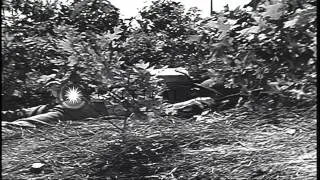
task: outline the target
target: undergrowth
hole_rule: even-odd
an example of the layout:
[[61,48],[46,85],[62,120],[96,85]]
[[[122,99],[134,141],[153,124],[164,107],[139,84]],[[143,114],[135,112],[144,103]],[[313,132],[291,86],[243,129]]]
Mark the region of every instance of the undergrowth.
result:
[[[245,108],[233,109],[221,112],[213,112],[187,119],[172,117],[160,117],[152,119],[147,122],[135,120],[131,122],[125,135],[117,130],[108,122],[100,118],[55,123],[50,127],[42,127],[34,129],[2,129],[2,179],[316,179],[316,109],[311,107],[302,109],[290,108],[274,109],[269,112],[259,113],[250,111]],[[30,172],[31,164],[40,162],[46,165],[40,174]],[[121,125],[122,121],[114,120],[116,124]]]

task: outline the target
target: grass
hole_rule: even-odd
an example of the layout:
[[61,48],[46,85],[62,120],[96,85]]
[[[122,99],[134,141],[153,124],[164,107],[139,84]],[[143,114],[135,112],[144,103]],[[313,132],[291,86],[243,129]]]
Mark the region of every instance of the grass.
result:
[[[147,122],[137,120],[129,122],[128,130],[125,134],[119,131],[105,119],[97,118],[74,121],[52,122],[52,126],[42,126],[34,129],[2,128],[2,179],[28,179],[32,180],[41,179],[135,179],[192,179],[196,180],[217,179],[292,179],[311,180],[316,179],[316,108],[294,109],[284,108],[262,113],[257,113],[243,108],[226,110],[219,113],[211,112],[206,115],[198,116],[188,119],[184,119],[170,116],[155,118]],[[34,173],[30,171],[31,164],[39,162],[46,164],[40,173]],[[123,120],[112,120],[118,126],[122,125]]]

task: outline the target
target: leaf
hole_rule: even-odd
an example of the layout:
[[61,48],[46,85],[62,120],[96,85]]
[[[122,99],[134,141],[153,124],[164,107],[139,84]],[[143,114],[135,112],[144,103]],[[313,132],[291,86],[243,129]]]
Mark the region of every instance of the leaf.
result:
[[141,62],[140,63],[136,63],[135,66],[136,67],[142,69],[147,69],[149,67],[150,63],[149,62],[145,63]]
[[291,28],[295,26],[298,20],[298,18],[295,18],[289,21],[286,21],[284,24],[284,28],[286,28],[290,27]]
[[311,22],[315,21],[317,16],[317,12],[316,7],[311,7],[313,8],[308,8],[297,12],[295,15],[296,15],[298,20],[297,19],[296,26],[300,27],[306,25]]
[[59,41],[58,44],[59,47],[64,50],[71,53],[74,51],[73,48],[71,41],[68,39],[64,39],[66,40]]
[[317,46],[316,45],[313,45],[313,47],[312,45],[310,49],[313,51],[313,56],[316,57],[317,57]]
[[72,11],[71,18],[75,18],[74,17],[79,15],[82,10],[86,8],[85,7],[90,5],[89,3],[91,2],[88,0],[82,0],[84,1],[76,2],[74,6],[74,11]]
[[123,28],[122,30],[121,26],[118,26],[113,29],[115,34],[118,34],[123,32]]
[[112,33],[109,33],[106,35],[108,39],[110,39],[112,41],[116,39],[118,39],[122,36],[120,35],[118,35],[124,31],[119,27],[115,27],[114,29],[114,33],[110,34]]
[[[221,16],[219,16],[217,21],[213,20],[210,20],[206,21],[206,22],[204,26],[211,29],[217,29],[220,34],[218,38],[218,39],[222,39],[226,36],[229,31],[231,27],[231,24],[227,23],[226,22],[227,19],[225,17]],[[233,21],[230,22],[234,23]]]
[[226,37],[230,29],[231,25],[227,25],[229,24],[225,25],[222,25],[218,28],[221,28],[219,30],[221,33],[218,38],[220,40],[221,40],[225,37]]
[[255,9],[256,11],[257,7],[261,1],[262,0],[251,0],[249,3],[243,6],[245,8],[249,6],[253,8],[254,11]]
[[259,26],[251,26],[251,27],[243,29],[244,30],[238,31],[241,35],[252,34],[257,34],[259,32],[260,28]]
[[157,51],[161,51],[163,48],[165,44],[163,41],[159,41],[155,44],[155,48]]
[[197,35],[191,35],[187,38],[187,42],[191,43],[192,42],[200,42],[200,41],[202,37],[203,36]]
[[268,38],[265,34],[259,34],[258,37],[259,41],[262,41]]
[[73,56],[69,56],[68,61],[68,63],[69,61],[68,66],[70,66],[72,67],[78,63],[78,61],[77,57]]
[[16,90],[14,90],[12,94],[12,96],[21,97],[22,97],[22,93],[20,91]]
[[270,19],[274,20],[278,20],[281,16],[283,14],[283,10],[282,9],[284,6],[285,5],[281,3],[277,3],[277,4],[262,6],[263,7],[266,9],[266,12],[263,12],[262,15],[264,17],[270,17]]
[[41,75],[39,79],[36,81],[39,83],[43,82],[46,83],[50,80],[55,78],[56,76],[56,74],[51,74],[49,75]]

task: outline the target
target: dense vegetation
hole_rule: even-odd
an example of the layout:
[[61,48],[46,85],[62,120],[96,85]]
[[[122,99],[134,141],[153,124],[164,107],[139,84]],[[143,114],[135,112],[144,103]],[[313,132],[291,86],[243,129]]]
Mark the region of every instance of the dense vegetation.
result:
[[[185,67],[190,71],[193,78],[200,81],[209,78],[216,79],[223,82],[226,87],[241,87],[241,92],[248,103],[259,99],[276,106],[300,102],[309,102],[314,103],[316,90],[316,8],[314,0],[303,1],[299,0],[292,1],[280,0],[267,1],[263,0],[254,0],[246,5],[246,9],[229,10],[228,8],[221,12],[216,12],[210,17],[204,19],[200,17],[198,9],[194,8],[186,11],[180,3],[168,0],[154,2],[140,11],[139,16],[128,19],[119,19],[119,10],[107,1],[101,0],[91,0],[75,1],[68,5],[62,4],[57,1],[21,0],[5,0],[2,9],[3,20],[2,27],[2,96],[4,109],[13,109],[46,103],[53,100],[45,86],[50,80],[63,81],[72,80],[83,85],[91,96],[98,93],[109,93],[107,97],[118,103],[123,103],[128,107],[145,107],[150,101],[157,102],[152,94],[158,94],[157,82],[151,81],[146,69],[152,66],[157,67]],[[268,99],[263,99],[262,95]],[[144,93],[148,91],[153,93]]]
[[[192,8],[186,11],[180,3],[169,0],[156,0],[149,6],[142,9],[138,16],[127,19],[119,19],[119,10],[106,0],[83,0],[62,4],[58,1],[26,0],[4,0],[2,8],[2,110],[54,103],[55,88],[52,83],[72,82],[82,87],[89,99],[104,98],[111,106],[126,110],[124,116],[84,116],[89,118],[77,118],[59,121],[65,111],[56,106],[55,118],[48,118],[47,113],[38,115],[46,120],[38,120],[34,115],[51,105],[34,107],[27,115],[32,117],[32,122],[24,118],[11,122],[2,121],[2,179],[160,179],[164,180],[191,179],[316,179],[316,173],[316,81],[316,0],[253,0],[242,8],[231,10],[226,6],[223,12],[214,12],[211,17],[201,19],[198,9]],[[156,112],[165,104],[158,95],[163,89],[162,82],[150,75],[148,70],[162,67],[185,67],[194,81],[216,83],[227,88],[236,88],[243,100],[237,107],[223,111],[205,110],[201,114],[186,118],[169,115],[157,116]]]

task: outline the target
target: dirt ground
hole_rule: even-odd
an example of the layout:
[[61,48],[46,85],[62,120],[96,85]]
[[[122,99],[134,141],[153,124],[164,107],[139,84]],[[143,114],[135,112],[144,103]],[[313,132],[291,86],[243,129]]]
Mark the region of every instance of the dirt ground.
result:
[[[46,179],[170,179],[192,179],[196,180],[221,179],[291,179],[312,180],[316,179],[316,123],[316,107],[305,109],[296,109],[284,108],[263,113],[259,113],[242,108],[229,110],[221,112],[211,112],[185,119],[170,116],[154,118],[147,121],[140,121],[136,120],[128,122],[128,130],[124,132],[117,128],[123,125],[123,120],[108,117],[74,121],[52,122],[52,126],[40,126],[32,129],[10,128],[2,128],[2,179],[12,180],[21,179],[35,180]],[[41,163],[45,165],[36,172],[30,167],[35,163]]]

